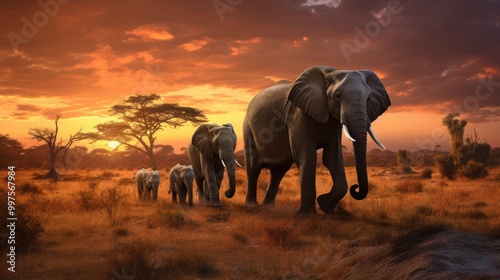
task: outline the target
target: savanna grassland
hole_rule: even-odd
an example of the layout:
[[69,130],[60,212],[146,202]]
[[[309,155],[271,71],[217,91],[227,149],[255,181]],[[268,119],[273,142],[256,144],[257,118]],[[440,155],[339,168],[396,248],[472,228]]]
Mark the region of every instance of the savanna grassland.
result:
[[[25,218],[19,220],[16,237],[18,249],[16,256],[16,273],[9,272],[4,261],[0,278],[5,279],[293,279],[337,279],[346,275],[356,264],[356,260],[339,264],[334,261],[339,250],[400,245],[401,236],[416,229],[444,227],[459,232],[477,232],[485,234],[489,240],[499,239],[500,231],[500,211],[497,206],[500,195],[500,168],[490,170],[490,175],[482,180],[471,181],[460,179],[454,181],[443,179],[435,171],[431,179],[421,179],[420,174],[402,175],[384,173],[382,168],[369,168],[371,189],[366,200],[354,201],[348,194],[332,216],[321,214],[306,217],[294,215],[299,207],[300,194],[297,169],[290,170],[282,182],[275,207],[245,206],[245,172],[241,168],[237,174],[237,192],[234,198],[226,199],[221,190],[222,208],[209,208],[199,204],[196,196],[194,208],[184,208],[172,202],[168,192],[168,172],[163,171],[157,203],[139,202],[132,170],[73,170],[63,174],[65,180],[56,183],[31,179],[37,170],[16,170],[16,202],[22,206],[17,213]],[[318,168],[317,175],[318,194],[326,192],[332,184],[329,174],[325,168]],[[260,178],[258,194],[261,202],[270,174],[264,170]],[[355,169],[351,167],[347,169],[348,182],[355,182]],[[400,246],[392,254],[407,250]],[[30,243],[37,234],[37,242]],[[226,180],[221,189],[226,190]]]

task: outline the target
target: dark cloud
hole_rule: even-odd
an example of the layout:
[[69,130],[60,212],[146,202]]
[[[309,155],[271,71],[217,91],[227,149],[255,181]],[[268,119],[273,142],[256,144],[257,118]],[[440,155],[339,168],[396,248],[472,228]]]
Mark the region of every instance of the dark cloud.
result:
[[[0,5],[0,35],[0,62],[4,70],[0,70],[0,96],[79,98],[79,104],[90,112],[103,109],[101,103],[98,110],[91,105],[97,100],[113,104],[134,91],[167,93],[198,86],[226,87],[236,89],[246,89],[253,93],[274,83],[270,76],[293,80],[307,67],[318,64],[345,69],[372,69],[380,75],[393,101],[392,111],[414,110],[443,113],[450,111],[475,97],[479,103],[474,110],[462,110],[477,122],[495,122],[500,106],[500,86],[494,82],[500,82],[500,23],[500,2],[487,0],[473,1],[308,1],[319,5],[304,6],[305,0],[263,1],[245,1],[222,14],[223,21],[211,1],[72,1],[60,6],[57,14],[48,18],[47,24],[36,28],[36,34],[19,45],[16,53],[11,43],[12,33],[22,37],[23,17],[32,22],[34,14],[43,10],[37,1],[3,1]],[[241,105],[252,96],[236,98],[217,96],[197,96],[192,93],[196,98],[183,98],[188,102],[198,102],[203,99],[227,99],[228,103]],[[488,98],[481,99],[475,96],[477,87],[481,85],[481,78],[494,81]],[[358,50],[347,57],[341,48],[341,43],[353,46]],[[356,43],[356,36],[365,36],[369,40],[360,45]],[[392,13],[390,3],[397,3],[397,13]],[[374,14],[379,15],[384,26],[377,22]],[[158,66],[161,70],[150,72]]]

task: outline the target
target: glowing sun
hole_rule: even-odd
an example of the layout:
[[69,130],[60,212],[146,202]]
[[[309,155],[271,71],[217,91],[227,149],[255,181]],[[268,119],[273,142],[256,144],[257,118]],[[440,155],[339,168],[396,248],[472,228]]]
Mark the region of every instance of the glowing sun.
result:
[[111,149],[113,150],[117,148],[120,144],[119,142],[115,141],[111,141],[107,143],[107,146]]

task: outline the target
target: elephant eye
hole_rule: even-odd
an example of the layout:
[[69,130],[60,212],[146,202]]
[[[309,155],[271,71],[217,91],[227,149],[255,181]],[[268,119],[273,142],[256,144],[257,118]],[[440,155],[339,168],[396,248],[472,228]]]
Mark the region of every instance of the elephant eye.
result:
[[341,91],[335,91],[334,94],[334,96],[336,100],[340,100],[341,93],[339,92]]

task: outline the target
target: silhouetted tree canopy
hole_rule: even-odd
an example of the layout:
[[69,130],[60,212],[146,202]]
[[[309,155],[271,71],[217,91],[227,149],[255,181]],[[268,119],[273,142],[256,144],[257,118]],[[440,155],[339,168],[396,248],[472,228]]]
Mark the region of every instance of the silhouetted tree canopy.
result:
[[112,106],[110,110],[111,115],[119,117],[120,121],[112,121],[96,125],[97,132],[90,134],[94,141],[104,140],[109,141],[116,141],[127,147],[135,149],[145,154],[150,159],[150,166],[154,169],[158,169],[158,165],[155,157],[155,147],[156,134],[166,126],[174,128],[184,125],[189,122],[194,125],[208,121],[203,112],[195,108],[179,106],[178,104],[164,103],[160,102],[161,97],[155,93],[150,95],[134,95],[129,97],[120,104]]
[[23,149],[22,145],[19,141],[10,138],[8,134],[0,134],[0,168],[5,169],[9,166],[12,165],[16,166],[20,158],[23,153]]

